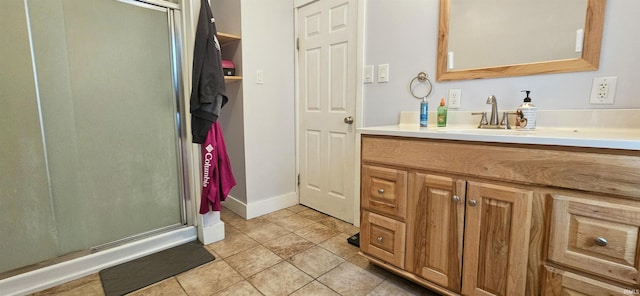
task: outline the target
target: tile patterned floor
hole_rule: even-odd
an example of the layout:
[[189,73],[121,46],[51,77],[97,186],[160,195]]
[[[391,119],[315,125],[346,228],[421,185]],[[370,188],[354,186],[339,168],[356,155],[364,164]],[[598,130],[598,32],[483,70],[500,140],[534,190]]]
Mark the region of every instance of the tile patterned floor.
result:
[[[225,240],[205,246],[217,259],[213,261],[132,293],[129,295],[187,295],[191,296],[208,295],[293,295],[297,296],[318,295],[422,295],[429,296],[437,294],[371,264],[358,253],[358,248],[348,244],[346,239],[360,230],[352,225],[300,205],[296,205],[258,218],[246,220],[223,208],[221,216],[225,224]],[[33,295],[61,295],[68,296],[103,295],[98,273],[90,276],[40,292]]]

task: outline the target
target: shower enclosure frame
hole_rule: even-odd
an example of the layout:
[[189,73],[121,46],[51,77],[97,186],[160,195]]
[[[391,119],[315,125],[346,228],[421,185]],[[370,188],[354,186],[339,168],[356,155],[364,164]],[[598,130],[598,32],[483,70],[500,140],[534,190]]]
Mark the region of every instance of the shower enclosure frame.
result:
[[[179,4],[161,0],[113,0],[142,7],[166,11],[169,40],[172,89],[176,111],[174,128],[176,137],[178,181],[179,199],[180,223],[141,233],[96,246],[90,248],[88,255],[25,272],[6,278],[0,279],[0,289],[9,295],[19,295],[34,292],[94,273],[104,268],[115,265],[174,246],[198,239],[196,226],[201,227],[203,223],[195,213],[196,201],[192,199],[192,194],[198,194],[199,160],[194,153],[198,151],[195,146],[189,143],[190,138],[187,132],[187,121],[189,117],[186,99],[188,95],[185,90],[190,68],[185,66],[189,59],[184,53],[186,49],[185,38],[192,32],[184,27],[189,19],[194,17],[193,12],[187,11],[194,4],[190,3]],[[39,94],[37,94],[38,108],[41,114]],[[34,63],[34,72],[37,86],[37,75]],[[32,50],[32,60],[35,64],[35,57]],[[31,31],[28,40],[32,40]],[[27,8],[27,0],[23,0]]]

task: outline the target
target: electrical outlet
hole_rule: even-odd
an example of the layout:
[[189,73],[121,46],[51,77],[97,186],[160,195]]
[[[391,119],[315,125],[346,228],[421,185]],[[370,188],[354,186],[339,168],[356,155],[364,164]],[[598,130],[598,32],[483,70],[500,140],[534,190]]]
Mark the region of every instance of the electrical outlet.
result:
[[617,80],[617,77],[600,77],[593,79],[592,89],[590,99],[590,104],[613,104],[614,102],[615,92]]
[[461,89],[450,89],[449,91],[448,104],[448,108],[454,108],[452,109],[460,108],[461,102]]

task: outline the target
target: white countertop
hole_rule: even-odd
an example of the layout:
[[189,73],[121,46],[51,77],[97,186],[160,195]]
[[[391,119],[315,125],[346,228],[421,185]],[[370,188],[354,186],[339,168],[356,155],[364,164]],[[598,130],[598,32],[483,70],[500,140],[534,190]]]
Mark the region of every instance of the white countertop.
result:
[[459,126],[435,127],[420,127],[416,125],[395,125],[391,126],[382,126],[359,128],[358,132],[362,134],[438,139],[506,143],[567,146],[635,150],[640,150],[640,129],[622,128],[537,128],[531,131],[515,130],[478,129],[474,126],[463,125]]

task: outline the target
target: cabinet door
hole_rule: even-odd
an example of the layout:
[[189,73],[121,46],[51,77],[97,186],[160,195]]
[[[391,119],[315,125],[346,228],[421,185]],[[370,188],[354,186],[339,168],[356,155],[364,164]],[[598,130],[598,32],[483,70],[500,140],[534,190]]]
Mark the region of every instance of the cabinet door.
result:
[[366,211],[362,211],[360,246],[362,252],[392,264],[404,270],[405,256],[406,230],[405,223],[400,222],[377,214]]
[[407,263],[407,270],[459,294],[461,285],[462,251],[462,246],[464,223],[465,197],[466,181],[458,180],[448,177],[416,173],[409,175],[409,208],[413,210],[408,212]]
[[361,180],[362,184],[362,207],[368,210],[394,216],[404,221],[406,214],[407,171],[368,165],[363,165],[362,178]]
[[547,296],[588,296],[592,295],[611,296],[617,296],[638,294],[638,289],[623,288],[565,271],[546,266],[545,272],[546,276],[545,287],[542,295]]
[[531,210],[533,191],[484,183],[468,181],[468,186],[464,246],[464,258],[462,295],[525,295],[529,236],[530,230]]

